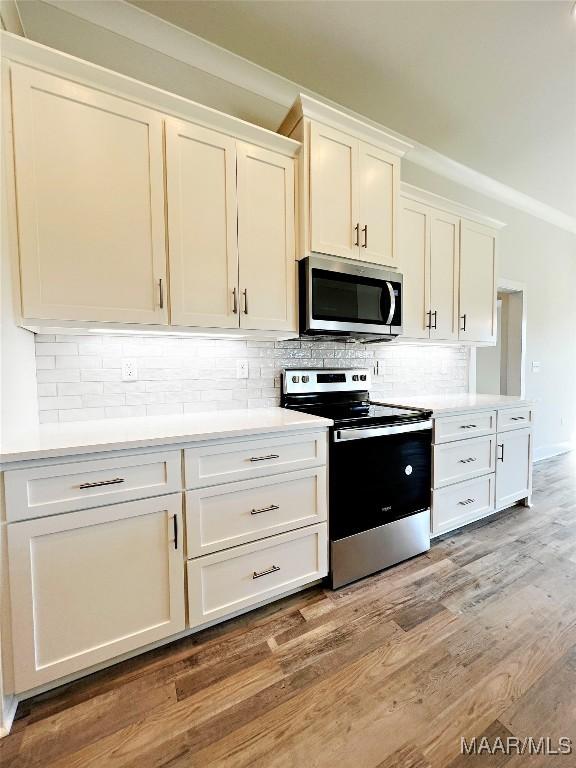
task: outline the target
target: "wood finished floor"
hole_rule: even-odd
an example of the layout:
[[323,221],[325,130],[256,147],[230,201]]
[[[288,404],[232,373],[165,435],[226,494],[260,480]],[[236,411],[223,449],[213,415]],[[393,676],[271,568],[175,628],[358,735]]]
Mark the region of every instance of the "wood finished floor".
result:
[[0,764],[5,768],[150,768],[154,767],[299,768],[461,768],[465,766],[575,766],[576,756],[460,756],[460,736],[572,737],[576,751],[576,460],[570,455],[538,464],[534,471],[534,508],[518,507],[437,541],[426,555],[337,592],[315,588],[21,704],[12,734],[0,742]]

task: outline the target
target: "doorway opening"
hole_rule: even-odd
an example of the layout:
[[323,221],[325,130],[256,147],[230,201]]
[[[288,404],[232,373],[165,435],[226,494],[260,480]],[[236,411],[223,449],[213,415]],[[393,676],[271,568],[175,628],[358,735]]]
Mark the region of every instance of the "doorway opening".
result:
[[476,392],[484,394],[497,394],[524,397],[525,393],[526,316],[526,292],[523,284],[501,280],[498,285],[497,298],[497,346],[485,347],[478,347],[476,351]]

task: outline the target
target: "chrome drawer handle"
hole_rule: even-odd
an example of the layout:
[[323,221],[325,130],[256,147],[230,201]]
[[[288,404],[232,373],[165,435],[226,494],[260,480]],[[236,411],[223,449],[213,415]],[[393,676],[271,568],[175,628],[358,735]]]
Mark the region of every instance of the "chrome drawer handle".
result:
[[458,502],[459,505],[467,505],[474,502],[476,500],[472,498],[468,498],[468,499]]
[[277,459],[281,457],[277,454],[271,454],[269,455],[257,457],[252,457],[248,460],[251,462],[256,462],[268,460]]
[[526,418],[523,416],[519,416],[515,417],[511,417],[511,421],[523,420]]
[[252,509],[250,513],[251,515],[255,515],[266,512],[271,511],[278,510],[280,507],[277,505],[273,504],[269,506],[259,509]]
[[79,488],[82,489],[94,488],[104,486],[120,484],[125,482],[125,479],[121,478],[114,478],[114,479],[92,482],[84,483],[79,485]]
[[259,578],[263,576],[271,574],[280,570],[280,566],[273,565],[272,567],[267,570],[260,572],[258,572],[254,571],[253,574],[252,578],[255,579]]
[[469,458],[459,460],[459,463],[466,463],[475,462],[477,459],[474,457],[467,457]]
[[461,425],[460,429],[461,428],[464,429],[473,428],[477,428],[477,425],[475,424],[468,424],[466,425]]

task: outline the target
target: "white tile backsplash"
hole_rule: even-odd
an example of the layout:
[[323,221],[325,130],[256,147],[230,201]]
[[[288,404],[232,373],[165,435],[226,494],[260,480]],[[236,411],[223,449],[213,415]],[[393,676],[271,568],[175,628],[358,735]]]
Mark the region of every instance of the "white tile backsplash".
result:
[[[115,337],[92,334],[88,336],[36,336],[36,352],[40,417],[41,423],[135,416],[188,413],[201,411],[278,405],[280,400],[280,372],[285,367],[372,367],[379,361],[379,375],[373,375],[372,397],[379,398],[400,394],[466,393],[468,385],[468,350],[464,347],[403,344],[399,343],[362,345],[337,342],[295,340],[282,342],[217,339],[165,338],[138,336]],[[122,382],[121,365],[128,358],[137,367],[137,380]],[[237,379],[237,360],[248,360],[249,378]]]

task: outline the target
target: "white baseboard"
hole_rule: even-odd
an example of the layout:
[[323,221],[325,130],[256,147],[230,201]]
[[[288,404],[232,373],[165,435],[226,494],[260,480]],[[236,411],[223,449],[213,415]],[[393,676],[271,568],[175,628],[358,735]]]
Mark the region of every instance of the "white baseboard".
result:
[[0,738],[8,735],[11,729],[15,716],[18,703],[18,699],[14,694],[9,696],[5,696],[1,703],[2,707],[0,722]]
[[535,449],[533,459],[534,463],[538,462],[563,454],[573,451],[575,448],[574,444],[569,442],[563,442],[565,443],[548,444]]

